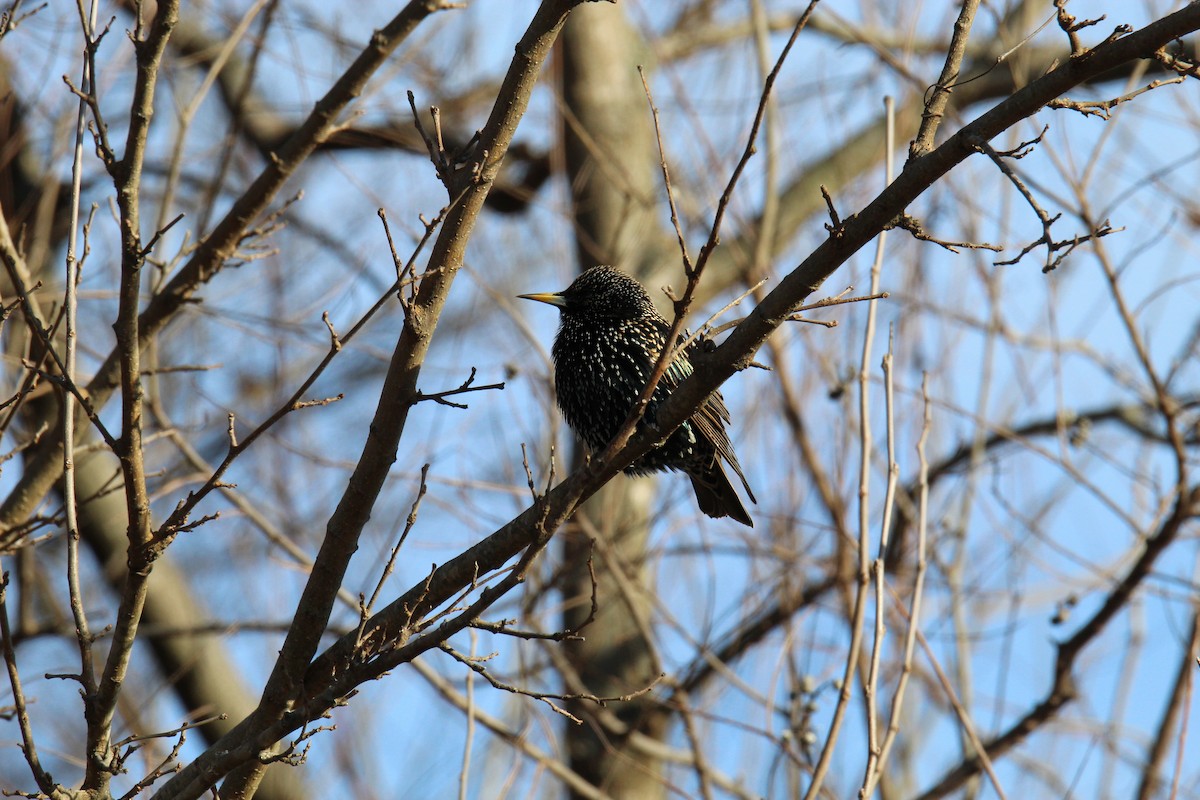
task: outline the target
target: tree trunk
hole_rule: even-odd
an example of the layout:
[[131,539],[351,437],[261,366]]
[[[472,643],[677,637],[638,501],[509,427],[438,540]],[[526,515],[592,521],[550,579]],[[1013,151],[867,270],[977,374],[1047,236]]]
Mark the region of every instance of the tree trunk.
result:
[[[653,213],[657,159],[648,106],[636,68],[646,56],[640,38],[616,6],[586,5],[575,10],[562,33],[563,129],[580,270],[606,262],[644,278],[654,266],[654,244],[662,240],[662,231]],[[647,687],[661,672],[652,644],[646,640],[653,587],[645,556],[654,489],[653,480],[617,478],[586,504],[563,533],[565,624],[570,629],[582,623],[590,612],[593,587],[588,564],[590,558],[595,570],[598,614],[583,632],[585,640],[566,643],[565,653],[582,690],[599,696],[626,695]],[[666,796],[661,761],[631,749],[626,732],[634,729],[658,738],[666,731],[661,715],[653,714],[654,698],[646,694],[630,702],[610,703],[598,714],[593,702],[575,702],[569,709],[586,724],[566,726],[566,742],[571,768],[612,797],[653,799]],[[622,725],[602,724],[602,718],[615,716]]]

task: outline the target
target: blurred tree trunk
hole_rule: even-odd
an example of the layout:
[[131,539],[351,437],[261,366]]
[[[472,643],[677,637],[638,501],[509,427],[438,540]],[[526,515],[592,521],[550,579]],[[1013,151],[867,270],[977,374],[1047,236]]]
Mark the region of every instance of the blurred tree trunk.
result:
[[[153,655],[163,680],[168,683],[191,717],[215,718],[197,728],[206,743],[217,741],[256,706],[257,699],[246,686],[222,639],[213,635],[177,633],[206,625],[212,616],[190,589],[190,582],[168,555],[157,563],[151,577],[149,593],[141,622],[151,633],[142,637]],[[119,595],[125,574],[124,563],[127,548],[125,507],[118,463],[109,451],[97,451],[80,460],[76,473],[77,496],[88,501],[80,504],[80,529],[84,540],[101,564],[111,588]],[[302,775],[296,769],[268,769],[255,797],[261,800],[298,800],[308,795]]]
[[[657,153],[647,103],[636,68],[646,56],[642,41],[618,7],[588,4],[574,11],[561,37],[565,153],[580,271],[600,263],[614,264],[646,280],[654,264],[654,246],[663,235],[654,215]],[[653,479],[617,479],[586,503],[563,533],[565,627],[574,629],[590,614],[593,587],[589,559],[594,564],[598,610],[595,620],[582,632],[586,640],[567,643],[566,655],[583,691],[602,696],[624,695],[645,688],[662,672],[652,644],[646,639],[653,587],[645,554],[654,494]],[[592,703],[576,702],[569,709],[586,724],[566,726],[566,743],[572,769],[613,797],[653,798],[666,796],[661,761],[631,750],[621,731],[601,726]],[[651,713],[655,700],[646,694],[630,702],[608,704],[608,708],[624,725],[660,739],[666,729],[662,716]]]

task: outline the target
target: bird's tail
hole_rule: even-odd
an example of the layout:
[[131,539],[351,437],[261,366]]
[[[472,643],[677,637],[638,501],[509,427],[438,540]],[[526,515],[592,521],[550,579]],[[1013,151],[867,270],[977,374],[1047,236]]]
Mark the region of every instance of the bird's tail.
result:
[[703,472],[688,472],[699,506],[703,513],[712,518],[729,517],[744,525],[753,528],[753,522],[728,478],[719,459],[714,459],[711,467]]

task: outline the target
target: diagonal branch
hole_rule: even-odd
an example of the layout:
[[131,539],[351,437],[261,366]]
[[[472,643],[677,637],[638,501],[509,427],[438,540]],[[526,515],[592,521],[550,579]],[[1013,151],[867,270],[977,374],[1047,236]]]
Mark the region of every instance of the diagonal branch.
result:
[[[440,316],[476,221],[505,156],[551,47],[570,10],[581,0],[545,0],[538,9],[520,43],[474,153],[475,167],[463,171],[471,181],[463,186],[447,187],[455,201],[435,242],[426,271],[406,309],[403,329],[392,357],[364,448],[345,492],[326,526],[326,535],[300,599],[294,619],[256,711],[159,790],[163,798],[195,798],[208,789],[216,778],[246,764],[227,780],[222,792],[243,793],[255,785],[259,754],[308,720],[300,719],[324,703],[335,705],[341,698],[330,693],[300,709],[293,703],[327,624],[332,607],[359,538],[395,458],[409,409],[421,398],[416,384]],[[352,633],[348,652],[354,653],[359,638]],[[367,630],[370,641],[390,641]],[[458,586],[469,586],[479,571]]]
[[[250,224],[266,211],[279,190],[336,127],[343,111],[360,95],[367,82],[426,17],[453,5],[443,0],[411,0],[397,16],[373,34],[369,44],[316,104],[306,120],[273,156],[269,163],[199,246],[173,279],[147,304],[138,321],[138,344],[144,348],[221,268],[234,254]],[[63,449],[60,437],[56,443],[50,442],[27,465],[16,486],[0,505],[0,552],[11,547],[21,538],[13,532],[38,504],[60,476]],[[115,349],[104,361],[86,390],[97,409],[106,403],[120,383],[120,355]]]
[[[752,359],[754,352],[803,300],[848,259],[896,218],[912,201],[973,152],[967,143],[977,137],[988,141],[1070,89],[1126,62],[1139,58],[1200,27],[1200,4],[1194,3],[1130,35],[1107,42],[1035,80],[970,123],[930,153],[910,160],[903,172],[861,212],[844,219],[841,237],[827,240],[766,295],[760,304],[715,351],[700,359],[695,371],[665,403],[659,414],[660,430],[635,434],[618,452],[598,458],[571,475],[535,505],[471,548],[442,565],[367,621],[362,634],[374,642],[395,642],[400,645],[389,658],[388,667],[420,653],[401,642],[414,622],[457,596],[480,575],[499,568],[528,547],[540,547],[586,498],[690,416],[713,390]],[[322,612],[323,595],[335,593],[342,577],[337,568],[357,541],[347,509],[340,508],[331,523],[296,625],[285,646],[262,708],[160,790],[161,797],[196,797],[208,785],[206,777],[223,766],[255,758],[263,749],[336,705],[354,686],[345,680],[355,659],[358,631],[340,638],[309,664],[306,657],[321,632],[297,631],[300,622]],[[371,495],[360,494],[373,470],[385,469],[396,452],[381,437],[397,440],[402,423],[384,411],[382,403],[411,400],[428,331],[419,312],[408,321],[388,375],[373,433],[344,504],[365,500],[369,509]],[[463,201],[461,217],[447,222],[429,265],[444,270],[422,281],[413,308],[438,312],[462,252],[454,238],[466,236],[485,190],[473,189]],[[1097,631],[1064,645],[1062,664],[1068,673],[1074,657]],[[1111,598],[1118,609],[1145,574],[1132,575]],[[497,141],[497,110],[481,142]],[[1169,531],[1149,546],[1164,547],[1175,535]],[[534,53],[525,42],[518,50],[518,61]],[[486,162],[480,173],[486,181],[492,175]],[[435,641],[422,639],[426,651]],[[1141,567],[1148,571],[1152,558]]]
[[[920,194],[973,152],[966,143],[976,137],[992,138],[1073,87],[1200,27],[1200,3],[1195,3],[1128,36],[1097,47],[1088,59],[1072,61],[1045,75],[977,118],[928,155],[910,161],[902,173],[861,212],[845,220],[843,237],[823,242],[798,268],[784,278],[716,351],[699,358],[697,368],[659,409],[659,431],[636,433],[623,448],[609,458],[598,458],[574,473],[545,496],[545,509],[530,508],[490,536],[435,570],[428,582],[415,586],[380,612],[368,624],[387,640],[399,632],[405,621],[447,601],[480,570],[495,569],[571,515],[576,506],[627,465],[650,450],[658,439],[680,425],[719,384],[751,360],[754,352],[794,309],[849,257],[882,230]],[[306,685],[314,689],[327,685],[337,664],[343,663],[354,643],[343,637],[315,660],[306,677]]]
[[[115,349],[120,375],[122,433],[114,449],[121,464],[126,501],[129,569],[116,616],[110,648],[95,693],[85,698],[85,717],[87,721],[86,766],[83,789],[107,794],[111,776],[120,769],[119,758],[111,743],[112,725],[148,592],[151,563],[144,558],[142,546],[149,541],[151,524],[150,507],[143,456],[142,425],[144,398],[140,363],[139,306],[142,267],[145,261],[140,228],[141,177],[163,53],[178,16],[179,0],[160,2],[144,39],[140,28],[133,34],[137,73],[124,155],[108,169],[115,182],[121,237],[121,264]],[[93,52],[93,32],[86,23],[84,31]]]
[[[1125,608],[1131,596],[1150,572],[1159,557],[1178,537],[1186,522],[1200,514],[1200,484],[1177,496],[1172,511],[1156,532],[1146,540],[1142,554],[1106,597],[1098,610],[1070,637],[1058,645],[1051,687],[1043,698],[1001,734],[983,744],[983,753],[993,761],[1019,745],[1056,715],[1061,708],[1076,697],[1077,691],[1072,673],[1076,660],[1089,643],[1095,640],[1121,609]],[[949,771],[935,784],[920,795],[916,800],[935,800],[953,793],[983,769],[983,763],[978,755],[965,759]]]

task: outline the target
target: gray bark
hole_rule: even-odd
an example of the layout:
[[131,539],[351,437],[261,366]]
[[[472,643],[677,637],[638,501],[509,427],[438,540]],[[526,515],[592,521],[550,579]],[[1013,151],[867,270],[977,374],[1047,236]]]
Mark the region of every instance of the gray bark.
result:
[[[579,270],[601,263],[613,264],[645,279],[656,262],[653,244],[665,238],[655,211],[655,194],[661,186],[657,178],[657,154],[648,106],[636,67],[645,62],[643,44],[619,7],[600,4],[580,6],[568,22],[561,39],[563,94],[566,106],[563,123],[568,179],[571,186]],[[645,640],[653,587],[645,556],[654,489],[651,479],[616,479],[584,505],[562,535],[566,628],[578,626],[589,614],[592,582],[587,563],[593,554],[599,612],[583,633],[586,640],[566,643],[564,650],[583,690],[601,696],[617,696],[639,691],[661,672],[651,644]],[[602,726],[592,703],[576,702],[569,709],[586,723],[566,726],[565,738],[571,768],[612,797],[665,798],[662,764],[631,749],[621,731]],[[666,720],[653,712],[654,701],[645,694],[631,702],[609,703],[608,708],[625,727],[661,738]]]

